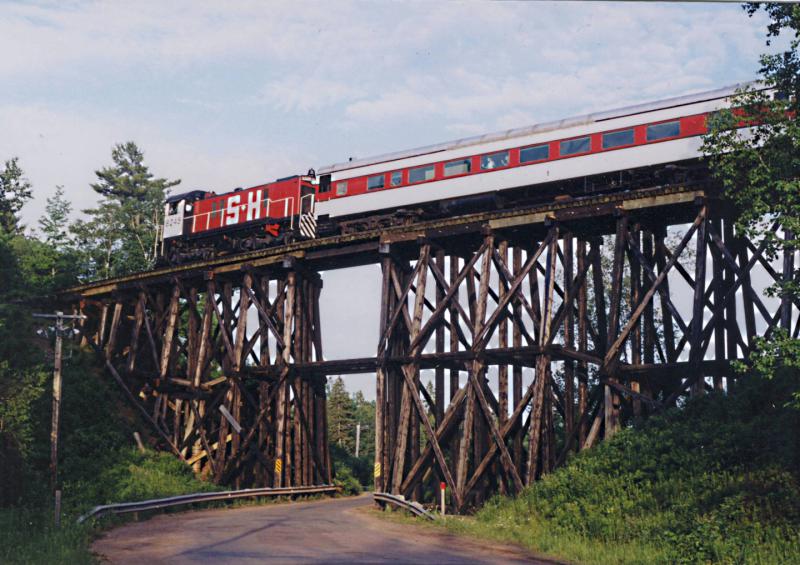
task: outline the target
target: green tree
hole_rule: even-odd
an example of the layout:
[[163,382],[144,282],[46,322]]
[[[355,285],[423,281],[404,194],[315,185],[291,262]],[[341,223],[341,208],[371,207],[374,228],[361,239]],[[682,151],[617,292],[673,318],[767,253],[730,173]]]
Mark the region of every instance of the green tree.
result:
[[340,376],[328,386],[328,426],[329,442],[343,448],[349,453],[354,453],[355,407],[353,400],[346,390],[344,382]]
[[25,245],[27,250],[18,249],[18,255],[29,271],[47,279],[45,286],[49,292],[75,284],[80,270],[80,255],[74,246],[70,230],[70,215],[73,205],[66,199],[64,188],[58,185],[55,195],[47,199],[44,214],[38,222],[42,238],[37,239],[29,238]]
[[0,174],[0,228],[6,233],[19,233],[21,229],[18,214],[22,207],[32,196],[32,187],[18,163],[18,157],[5,161],[4,167]]
[[153,266],[158,250],[157,232],[162,222],[163,204],[170,188],[178,185],[181,181],[155,177],[144,162],[144,154],[133,141],[115,145],[112,151],[112,165],[96,171],[97,181],[90,186],[103,198],[97,207],[83,211],[89,216],[89,220],[76,222],[73,232],[79,245],[84,251],[87,270],[85,274],[86,278],[108,277],[148,269]]
[[[766,244],[765,253],[774,260],[784,250],[792,252],[798,247],[800,232],[800,124],[797,118],[800,107],[800,4],[752,3],[744,6],[750,16],[763,9],[771,17],[767,33],[767,44],[782,34],[790,34],[789,49],[781,53],[761,55],[760,85],[742,89],[733,97],[731,109],[719,112],[711,122],[711,130],[704,140],[703,150],[709,158],[712,174],[722,183],[726,195],[737,207],[739,229],[752,239]],[[800,296],[795,275],[790,281],[780,282],[773,287],[773,293]],[[779,222],[783,233],[772,230],[773,222]],[[738,128],[747,124],[750,128]]]
[[[800,5],[756,2],[743,5],[749,17],[763,10],[769,17],[766,42],[769,46],[775,38],[788,36],[788,47],[784,52],[761,55],[760,84],[756,87],[744,88],[733,97],[731,108],[714,116],[709,133],[704,140],[703,148],[709,160],[712,173],[722,184],[726,195],[737,208],[737,228],[758,244],[764,244],[766,257],[775,260],[785,253],[793,255],[800,242],[800,156],[800,57]],[[751,356],[752,372],[768,379],[788,371],[800,377],[800,343],[783,331],[777,331],[767,340],[761,340]],[[800,297],[799,272],[795,264],[794,271],[771,286],[768,292],[796,302]],[[796,403],[800,406],[800,392],[795,392]],[[780,232],[773,229],[773,223],[780,224]]]
[[64,186],[57,186],[55,195],[46,200],[45,213],[39,220],[38,223],[46,243],[59,250],[63,249],[69,242],[69,216],[72,211],[72,205],[70,201],[65,198]]

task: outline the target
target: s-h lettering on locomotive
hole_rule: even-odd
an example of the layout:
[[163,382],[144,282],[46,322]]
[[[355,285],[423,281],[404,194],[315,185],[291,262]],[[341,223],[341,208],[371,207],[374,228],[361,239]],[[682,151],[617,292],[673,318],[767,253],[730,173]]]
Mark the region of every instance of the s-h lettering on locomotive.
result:
[[708,132],[708,122],[715,112],[729,106],[728,98],[736,92],[733,87],[459,140],[365,159],[352,160],[254,187],[221,194],[197,190],[169,197],[166,201],[161,260],[180,263],[305,239],[408,224],[423,220],[480,210],[519,208],[557,198],[575,198],[596,192],[631,190],[638,187],[701,181],[706,171],[701,162],[701,136]]

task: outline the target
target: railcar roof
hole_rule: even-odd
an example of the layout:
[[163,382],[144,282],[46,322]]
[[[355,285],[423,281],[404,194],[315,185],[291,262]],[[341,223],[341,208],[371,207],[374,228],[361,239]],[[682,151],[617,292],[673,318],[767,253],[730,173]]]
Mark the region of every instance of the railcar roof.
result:
[[472,145],[476,145],[560,129],[658,110],[732,96],[738,89],[758,84],[754,82],[745,82],[732,85],[709,91],[692,94],[600,112],[583,115],[512,129],[454,140],[447,142],[360,159],[344,162],[322,167],[316,173],[321,175],[349,169],[449,150]]

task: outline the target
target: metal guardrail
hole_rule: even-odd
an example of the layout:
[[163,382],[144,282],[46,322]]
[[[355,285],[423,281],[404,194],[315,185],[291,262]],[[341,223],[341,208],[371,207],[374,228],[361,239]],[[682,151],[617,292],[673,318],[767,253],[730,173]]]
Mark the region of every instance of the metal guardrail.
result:
[[415,515],[416,516],[432,520],[436,519],[434,515],[426,510],[424,508],[420,503],[406,500],[404,496],[400,495],[395,495],[387,493],[382,493],[374,492],[373,497],[375,501],[383,505],[390,503]]
[[87,513],[78,518],[77,523],[80,524],[92,517],[98,518],[110,513],[119,514],[142,511],[152,510],[201,502],[206,502],[244,498],[268,496],[285,496],[319,494],[331,494],[341,491],[340,487],[332,485],[272,488],[249,489],[217,492],[198,493],[134,502],[120,503],[96,506]]

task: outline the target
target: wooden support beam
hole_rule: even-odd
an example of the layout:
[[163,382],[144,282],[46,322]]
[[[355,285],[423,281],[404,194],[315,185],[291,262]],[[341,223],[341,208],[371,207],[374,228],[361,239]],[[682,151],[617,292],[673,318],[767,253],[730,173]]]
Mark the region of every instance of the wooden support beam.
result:
[[[531,424],[530,429],[526,483],[530,485],[536,479],[539,468],[539,460],[545,400],[546,382],[548,378],[549,356],[541,354],[538,359],[536,369],[536,383],[531,411]],[[558,225],[551,227],[548,237],[549,242],[544,285],[544,303],[541,316],[539,336],[540,343],[544,344],[549,340],[551,329],[551,319],[553,308],[553,298],[555,279],[555,268]]]

